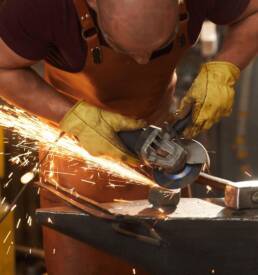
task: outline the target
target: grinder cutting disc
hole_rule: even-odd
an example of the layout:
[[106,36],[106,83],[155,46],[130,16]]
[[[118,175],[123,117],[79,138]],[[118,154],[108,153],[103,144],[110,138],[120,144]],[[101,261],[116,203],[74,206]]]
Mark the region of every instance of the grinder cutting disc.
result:
[[206,150],[203,145],[198,142],[194,140],[187,140],[183,139],[179,141],[187,152],[187,158],[186,163],[183,169],[176,173],[170,173],[163,170],[154,170],[154,178],[157,183],[161,186],[170,189],[176,189],[185,187],[188,185],[193,183],[198,177],[203,167],[203,165],[209,161],[209,158]]
[[170,174],[160,171],[156,170],[154,173],[154,177],[155,181],[156,182],[161,186],[170,189],[174,189],[183,188],[190,184],[192,184],[198,177],[201,171],[203,165],[201,164],[189,165],[187,164],[182,171],[176,174]]

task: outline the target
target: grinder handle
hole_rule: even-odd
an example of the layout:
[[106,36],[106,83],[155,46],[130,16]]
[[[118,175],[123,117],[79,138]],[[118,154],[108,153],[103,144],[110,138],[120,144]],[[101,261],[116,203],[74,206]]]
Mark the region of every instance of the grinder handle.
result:
[[137,140],[138,142],[139,138],[143,131],[143,129],[137,129],[139,130],[129,131],[122,131],[116,134],[118,135],[118,136],[129,151],[137,155],[138,155],[137,148],[136,150],[137,144]]
[[188,112],[183,118],[176,121],[175,124],[174,124],[169,127],[172,131],[177,131],[175,132],[179,135],[181,135],[186,128],[190,125],[191,125],[192,121],[192,110],[191,108]]

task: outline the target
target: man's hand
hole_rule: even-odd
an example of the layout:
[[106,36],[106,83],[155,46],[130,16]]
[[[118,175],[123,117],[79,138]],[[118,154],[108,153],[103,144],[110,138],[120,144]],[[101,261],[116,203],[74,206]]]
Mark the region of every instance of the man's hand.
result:
[[82,147],[84,147],[91,155],[96,156],[108,157],[118,161],[122,161],[132,165],[136,165],[140,162],[124,147],[116,133],[122,131],[126,131],[135,130],[144,127],[145,123],[141,120],[136,120],[114,113],[103,110],[89,104],[84,101],[80,101],[66,114],[60,124],[61,129],[77,137]]
[[210,62],[202,65],[200,72],[190,89],[182,100],[179,110],[179,116],[183,116],[185,112],[189,111],[189,109],[192,105],[192,124],[183,133],[184,137],[191,138],[197,135],[204,130],[208,130],[213,124],[217,122],[223,117],[228,116],[231,112],[235,93],[234,86],[240,74],[240,70],[235,65],[228,62]]

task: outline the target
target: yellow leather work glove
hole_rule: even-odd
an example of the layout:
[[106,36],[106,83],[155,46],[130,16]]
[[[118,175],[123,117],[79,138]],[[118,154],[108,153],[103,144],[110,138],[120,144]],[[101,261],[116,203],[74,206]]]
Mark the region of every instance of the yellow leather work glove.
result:
[[234,86],[240,75],[240,69],[232,63],[219,61],[214,61],[202,65],[200,72],[186,95],[182,100],[178,111],[179,117],[183,117],[189,110],[192,105],[192,124],[185,130],[183,134],[185,138],[190,138],[194,137],[204,130],[208,130],[213,124],[217,122],[223,117],[230,115],[234,99]]
[[139,160],[135,157],[124,147],[116,133],[122,131],[128,131],[138,129],[147,125],[141,120],[137,120],[123,116],[119,114],[103,110],[89,104],[84,101],[80,101],[67,113],[60,123],[60,128],[64,131],[73,135],[78,138],[80,145],[88,151],[91,155],[96,156],[107,157],[117,161],[122,161],[133,166],[139,164]]

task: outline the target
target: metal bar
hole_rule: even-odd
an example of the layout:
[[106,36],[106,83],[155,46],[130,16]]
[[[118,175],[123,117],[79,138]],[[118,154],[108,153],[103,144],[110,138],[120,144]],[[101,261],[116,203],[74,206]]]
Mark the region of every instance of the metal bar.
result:
[[37,182],[36,185],[46,190],[55,195],[61,199],[69,205],[70,205],[74,207],[79,210],[89,214],[95,217],[104,219],[109,220],[114,220],[116,217],[110,213],[107,209],[101,207],[99,208],[92,204],[88,203],[86,206],[85,202],[86,203],[84,200],[84,204],[81,203],[69,197],[55,189],[51,187],[41,183]]

